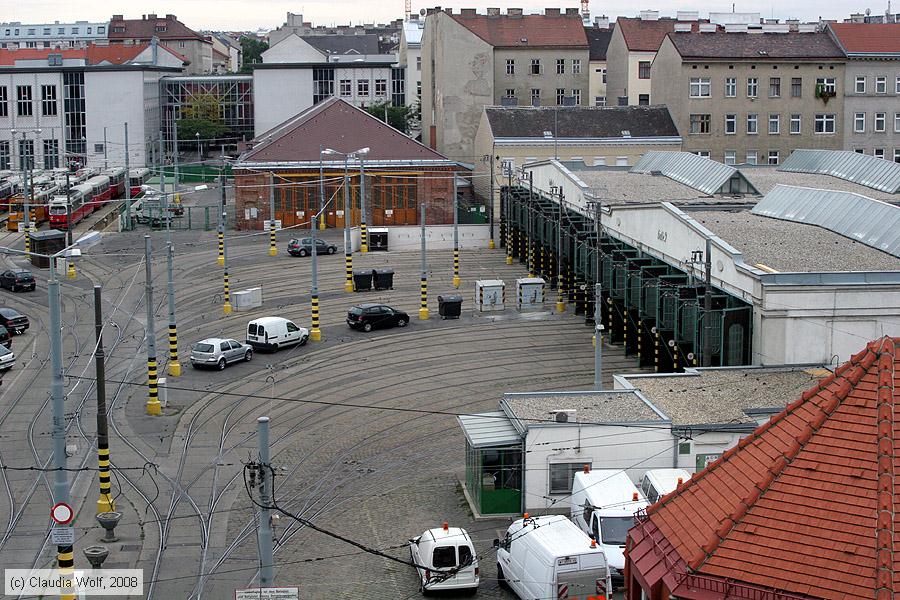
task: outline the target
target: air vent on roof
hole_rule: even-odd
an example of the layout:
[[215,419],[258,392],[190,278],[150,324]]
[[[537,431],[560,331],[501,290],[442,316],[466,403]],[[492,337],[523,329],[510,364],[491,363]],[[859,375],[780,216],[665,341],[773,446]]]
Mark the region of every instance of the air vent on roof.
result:
[[659,12],[651,10],[641,10],[640,13],[640,19],[648,21],[659,21]]
[[551,415],[556,422],[561,423],[573,423],[577,422],[577,409],[562,409],[560,410],[551,411]]
[[676,11],[676,21],[699,21],[699,11]]
[[691,23],[676,23],[674,26],[674,31],[684,33],[690,33],[692,29]]
[[739,23],[726,23],[725,26],[725,33],[747,33],[748,29],[747,24]]
[[701,23],[699,26],[699,31],[702,33],[716,33],[717,28],[716,24],[710,23]]

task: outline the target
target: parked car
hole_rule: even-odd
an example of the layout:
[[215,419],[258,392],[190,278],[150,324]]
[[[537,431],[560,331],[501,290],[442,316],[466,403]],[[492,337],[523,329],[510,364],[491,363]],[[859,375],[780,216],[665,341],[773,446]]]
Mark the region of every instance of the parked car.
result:
[[10,290],[14,292],[19,291],[34,291],[36,287],[36,282],[32,273],[25,269],[11,269],[0,274],[0,287]]
[[241,361],[251,361],[253,354],[253,349],[249,346],[232,339],[208,338],[193,345],[190,356],[192,367],[213,367],[223,371],[229,363]]
[[[476,590],[480,582],[478,562],[473,543],[466,531],[460,528],[452,528],[445,522],[442,528],[430,529],[419,536],[409,540],[411,562],[415,563],[420,585],[420,591],[424,593],[439,590]],[[448,577],[441,573],[457,568],[456,573]]]
[[683,469],[651,469],[646,472],[642,478],[640,488],[642,493],[651,504],[656,503],[660,498],[673,491],[681,484],[690,480],[691,476],[689,472]]
[[29,328],[30,323],[27,317],[14,309],[6,307],[2,307],[0,310],[0,324],[7,328],[13,335],[19,335]]
[[401,327],[405,327],[409,322],[409,315],[404,312],[383,304],[366,303],[352,307],[348,312],[347,323],[352,329],[360,329],[367,332],[377,328],[383,328],[396,326]]
[[15,354],[9,349],[0,345],[0,370],[6,370],[11,369],[15,362]]
[[[287,250],[290,255],[303,257],[311,255],[312,245],[312,238],[295,239],[290,240],[288,244]],[[330,244],[323,240],[316,238],[315,243],[317,254],[335,254],[337,251],[337,245]]]
[[7,328],[1,325],[0,326],[0,344],[8,349],[11,348],[12,344],[11,334]]
[[246,343],[254,347],[274,351],[287,346],[298,345],[305,345],[310,337],[308,329],[298,326],[290,320],[280,317],[264,317],[248,322],[246,337]]

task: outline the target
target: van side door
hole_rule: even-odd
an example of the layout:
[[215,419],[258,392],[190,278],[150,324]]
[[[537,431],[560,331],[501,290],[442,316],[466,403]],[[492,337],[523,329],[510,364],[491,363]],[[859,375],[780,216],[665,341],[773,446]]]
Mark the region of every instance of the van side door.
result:
[[286,341],[290,343],[299,342],[301,334],[299,328],[292,321],[287,321],[286,324]]

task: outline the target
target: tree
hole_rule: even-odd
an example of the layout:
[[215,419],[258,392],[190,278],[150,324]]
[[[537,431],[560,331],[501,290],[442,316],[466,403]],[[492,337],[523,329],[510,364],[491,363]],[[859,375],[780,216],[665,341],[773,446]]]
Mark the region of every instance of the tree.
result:
[[384,122],[387,113],[387,123],[404,134],[408,134],[412,124],[418,121],[419,117],[419,111],[418,106],[394,106],[387,102],[383,102],[370,105],[365,108],[366,112]]
[[229,127],[224,122],[221,116],[220,99],[213,93],[207,92],[193,96],[188,104],[181,106],[181,117],[177,120],[178,130],[178,136],[180,140],[196,141],[199,132],[199,139],[206,141],[218,138],[229,131]]
[[262,62],[261,54],[270,47],[267,42],[251,37],[244,36],[240,38],[242,51],[242,57],[243,63],[240,72],[244,73],[248,73],[252,71],[252,64]]

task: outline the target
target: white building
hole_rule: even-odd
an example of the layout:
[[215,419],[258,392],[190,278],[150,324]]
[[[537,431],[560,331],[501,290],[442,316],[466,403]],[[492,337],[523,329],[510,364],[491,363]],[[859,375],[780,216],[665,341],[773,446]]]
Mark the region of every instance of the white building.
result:
[[421,44],[425,21],[416,18],[412,18],[404,23],[400,45],[399,64],[406,69],[406,82],[407,102],[410,106],[421,102],[422,70]]
[[52,23],[36,24],[25,24],[17,22],[0,23],[0,49],[13,48],[61,48],[74,47],[100,40],[107,40],[109,22],[97,22],[79,21],[72,23],[62,23],[56,21]]

